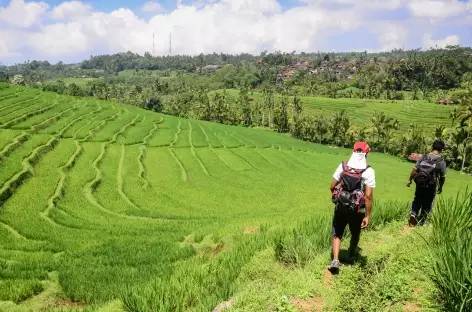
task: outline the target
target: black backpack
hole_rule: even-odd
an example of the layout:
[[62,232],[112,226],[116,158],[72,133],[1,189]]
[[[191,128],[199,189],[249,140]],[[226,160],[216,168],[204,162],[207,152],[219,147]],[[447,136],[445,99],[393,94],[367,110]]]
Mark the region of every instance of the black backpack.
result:
[[346,162],[342,162],[343,170],[341,176],[340,183],[336,187],[333,194],[333,201],[337,206],[338,208],[342,208],[348,210],[360,212],[363,207],[365,203],[364,193],[362,181],[362,173],[370,167],[370,166],[362,170],[356,169],[352,169],[348,167]]
[[431,185],[435,185],[436,183],[437,169],[437,165],[442,159],[439,157],[433,159],[430,155],[426,155],[420,159],[420,163],[417,167],[417,173],[414,179],[417,186],[423,187],[427,187]]

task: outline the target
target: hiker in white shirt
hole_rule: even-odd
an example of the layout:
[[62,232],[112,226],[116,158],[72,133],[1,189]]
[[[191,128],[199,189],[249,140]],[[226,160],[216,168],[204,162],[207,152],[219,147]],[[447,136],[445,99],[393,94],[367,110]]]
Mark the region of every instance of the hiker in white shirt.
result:
[[376,186],[375,179],[375,172],[373,168],[367,165],[367,156],[370,151],[369,145],[365,142],[357,142],[354,146],[353,152],[349,161],[341,163],[336,170],[334,174],[330,189],[332,193],[332,198],[335,208],[332,226],[332,239],[333,259],[328,269],[334,274],[339,273],[339,254],[341,245],[341,241],[346,227],[348,224],[351,234],[350,246],[348,252],[348,259],[351,263],[355,256],[356,249],[359,242],[361,230],[367,227],[370,221],[373,197],[373,190]]

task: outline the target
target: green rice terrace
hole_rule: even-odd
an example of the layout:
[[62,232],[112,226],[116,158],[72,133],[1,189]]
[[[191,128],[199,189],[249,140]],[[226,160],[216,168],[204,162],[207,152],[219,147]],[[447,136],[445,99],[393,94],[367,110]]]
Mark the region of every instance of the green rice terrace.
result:
[[[332,205],[328,188],[333,173],[340,161],[350,156],[350,150],[308,143],[269,131],[228,126],[201,121],[181,119],[111,102],[65,96],[1,84],[0,92],[0,311],[211,311],[221,302],[240,292],[239,311],[273,311],[279,294],[268,291],[253,305],[244,280],[259,276],[254,266],[264,269],[264,261],[258,267],[256,261],[281,259],[285,262],[300,263],[314,258],[309,253],[324,255],[328,250]],[[374,153],[368,159],[376,171],[377,179],[372,230],[397,219],[405,223],[414,189],[405,186],[412,164],[391,156]],[[453,197],[471,181],[469,177],[450,170],[442,198]],[[282,246],[294,245],[302,248],[295,233],[310,227],[311,250],[294,261],[291,253]],[[395,112],[408,119],[411,113],[421,108],[419,104],[408,111],[407,105]],[[345,299],[330,303],[332,311],[342,311],[346,303]],[[313,283],[325,273],[317,267]],[[274,258],[271,247],[275,240],[279,243]],[[274,274],[285,267],[271,262],[269,267],[277,266]],[[438,108],[437,114],[428,118],[438,118],[444,108]],[[364,311],[373,311],[382,305]]]
[[[349,98],[342,98],[336,99],[317,97],[300,96],[300,100],[304,110],[309,114],[318,115],[323,113],[329,115],[344,108],[352,119],[353,123],[359,126],[365,125],[369,125],[374,112],[384,113],[388,116],[397,119],[400,125],[400,130],[403,131],[408,128],[410,124],[418,124],[424,126],[424,130],[433,133],[436,127],[440,125],[447,127],[451,126],[451,121],[450,114],[453,108],[449,106],[440,105],[422,100],[384,100]],[[236,101],[239,91],[230,89],[226,90],[229,100]],[[251,96],[255,99],[263,100],[263,94],[259,92],[250,92]],[[223,93],[223,89],[216,92]]]

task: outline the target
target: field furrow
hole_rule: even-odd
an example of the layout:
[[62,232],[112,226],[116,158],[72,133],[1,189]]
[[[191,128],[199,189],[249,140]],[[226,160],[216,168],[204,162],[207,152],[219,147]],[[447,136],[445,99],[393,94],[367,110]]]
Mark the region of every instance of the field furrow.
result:
[[26,139],[22,137],[18,138],[18,142],[12,142],[12,146],[10,146],[8,150],[5,150],[5,152],[10,155],[2,160],[2,170],[0,170],[0,187],[10,179],[18,172],[22,170],[24,166],[24,160],[28,158],[36,148],[46,143],[50,137],[42,135],[44,136],[27,136]]
[[222,147],[224,146],[222,142],[218,139],[213,131],[209,127],[205,129],[201,123],[200,126],[200,127],[208,140],[208,143],[210,147],[217,148]]
[[69,171],[74,165],[78,157],[79,157],[83,150],[80,144],[75,140],[76,149],[71,155],[63,166],[59,167],[58,170],[60,176],[53,194],[49,197],[47,201],[47,205],[46,209],[42,212],[40,214],[43,218],[54,226],[60,225],[50,218],[50,211],[57,207],[56,205],[59,200],[63,197],[65,190],[65,185],[67,177],[66,171]]
[[[11,140],[12,141],[6,144],[7,145],[2,146],[2,148],[0,151],[0,161],[1,161],[7,157],[18,147],[29,138],[29,134],[22,132]],[[10,131],[9,134],[14,135],[12,134],[17,134],[17,132]],[[6,131],[0,131],[2,135],[3,134],[7,132]],[[6,139],[5,142],[7,142]]]
[[130,199],[125,193],[124,190],[123,169],[124,162],[125,156],[125,145],[121,144],[120,152],[120,156],[117,173],[116,179],[117,181],[117,186],[118,192],[124,201],[129,205],[138,210],[142,209],[139,207],[133,202]]
[[18,88],[12,87],[8,87],[10,88],[0,89],[0,106],[2,103],[2,101],[11,97],[19,96],[19,95],[27,90],[27,89]]
[[96,133],[106,126],[107,122],[111,121],[115,119],[119,116],[120,112],[116,112],[116,113],[109,117],[102,120],[97,124],[93,127],[89,129],[85,128],[80,129],[80,132],[78,132],[74,135],[74,139],[80,139],[80,141],[88,141],[92,138],[93,138]]
[[0,102],[1,105],[0,110],[2,116],[3,112],[8,109],[15,106],[20,107],[24,107],[26,103],[30,104],[32,101],[33,103],[39,99],[39,93],[35,94],[36,95],[31,95],[25,92],[25,93],[20,96],[12,98],[7,99]]
[[[119,117],[112,119],[108,120],[106,124],[98,131],[97,130],[95,134],[90,141],[99,142],[105,142],[110,140],[110,137],[114,143],[116,142],[119,136],[123,134],[128,128],[135,125],[137,120],[139,119],[139,115],[134,116],[127,112],[121,112]],[[127,126],[123,130],[123,125]],[[113,138],[114,135],[117,138]]]
[[[122,219],[123,218],[131,220],[148,220],[152,221],[157,219],[153,218],[143,217],[126,214],[125,211],[119,212],[114,211],[107,208],[99,202],[94,194],[104,181],[103,177],[103,173],[99,166],[102,163],[107,151],[109,145],[116,143],[120,135],[125,132],[127,128],[134,124],[139,117],[139,114],[128,123],[124,125],[117,131],[113,134],[110,140],[101,144],[100,152],[96,159],[93,161],[92,165],[95,170],[96,174],[94,179],[88,183],[86,185],[83,190],[86,198],[93,206],[108,214],[110,214]],[[111,188],[116,190],[120,197],[124,199],[126,203],[130,204],[131,207],[140,211],[140,207],[133,203],[123,191],[123,178],[122,180],[123,163],[120,163],[124,157],[124,150],[119,158],[116,175],[114,178],[118,178],[117,183]],[[106,185],[110,180],[105,181]],[[118,207],[117,205],[113,205],[114,207]],[[112,147],[116,149],[116,146]],[[106,164],[110,166],[110,163]],[[109,198],[109,192],[107,192]]]
[[[94,115],[101,111],[101,107],[100,107],[95,110],[85,114],[81,115],[80,115],[69,121],[62,127],[61,123],[56,123],[56,127],[52,132],[52,133],[56,133],[60,137],[64,137],[64,135],[71,127],[85,118],[89,116]],[[75,115],[76,114],[72,115],[75,116]]]
[[41,158],[45,154],[53,149],[58,142],[57,137],[51,137],[46,143],[35,148],[29,156],[22,160],[22,169],[5,182],[0,189],[0,207],[12,196],[16,189],[24,183],[24,181],[28,179],[33,176],[33,167]]
[[240,151],[244,151],[247,152],[247,150],[245,149],[239,149],[235,148],[237,149],[228,149],[229,151],[238,157],[249,166],[252,170],[262,173],[262,171],[260,170],[249,161],[247,156],[243,156],[244,153]]
[[24,102],[27,103],[31,102],[31,105],[29,105],[25,106],[24,103],[19,104],[15,103],[14,105],[10,106],[4,110],[0,112],[0,120],[4,119],[8,120],[11,116],[16,117],[27,111],[34,109],[41,106],[43,104],[43,100],[39,99],[31,99],[27,101]]
[[[30,130],[33,132],[38,132],[38,131],[47,127],[62,118],[68,113],[72,111],[76,111],[77,107],[75,106],[73,107],[67,108],[56,114],[38,123],[31,125]],[[29,122],[28,125],[26,123],[25,126],[29,126]]]
[[189,121],[189,129],[191,133],[189,135],[189,139],[191,139],[190,143],[192,147],[196,148],[207,147],[209,146],[209,139],[205,132],[203,130],[200,124],[200,123]]
[[17,239],[26,240],[27,240],[27,237],[24,236],[12,227],[5,223],[1,221],[0,220],[0,225],[3,227]]
[[50,105],[31,112],[24,113],[23,115],[7,121],[3,123],[0,127],[5,128],[9,128],[33,116],[41,114],[47,111],[52,109],[57,106],[57,103]]
[[187,182],[189,181],[189,177],[187,171],[175,153],[174,149],[172,148],[168,148],[169,152],[176,163],[179,167],[180,168],[182,181]]
[[153,127],[143,139],[140,147],[140,151],[137,158],[139,167],[138,173],[138,177],[142,180],[143,184],[142,185],[143,188],[147,188],[149,186],[149,182],[146,178],[146,173],[144,164],[144,160],[146,156],[146,151],[149,140],[151,139],[158,128],[158,126],[157,126],[159,122],[153,122]]
[[191,154],[192,152],[193,157],[195,157],[203,171],[206,175],[209,175],[208,171],[206,167],[196,153],[194,148],[192,135],[193,129],[192,125],[189,120],[188,126],[189,124],[188,139],[188,140],[190,144]]
[[149,142],[148,147],[160,147],[169,146],[175,139],[176,131],[177,133],[178,119],[171,116],[164,116],[163,121],[159,123],[158,127],[158,131],[150,138],[148,142]]
[[179,141],[179,137],[182,130],[181,129],[182,122],[183,121],[179,120],[177,126],[176,132],[174,134],[174,138],[172,142],[170,142],[169,147],[174,147],[175,144]]

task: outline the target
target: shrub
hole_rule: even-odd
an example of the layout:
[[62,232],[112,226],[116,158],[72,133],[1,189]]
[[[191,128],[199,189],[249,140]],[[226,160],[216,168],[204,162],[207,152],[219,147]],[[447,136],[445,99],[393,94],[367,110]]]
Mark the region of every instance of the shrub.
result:
[[472,311],[472,193],[467,190],[464,193],[460,194],[453,200],[439,200],[437,204],[431,220],[433,226],[431,238],[428,242],[431,255],[433,270],[430,276],[438,289],[442,298],[444,306],[447,311]]

